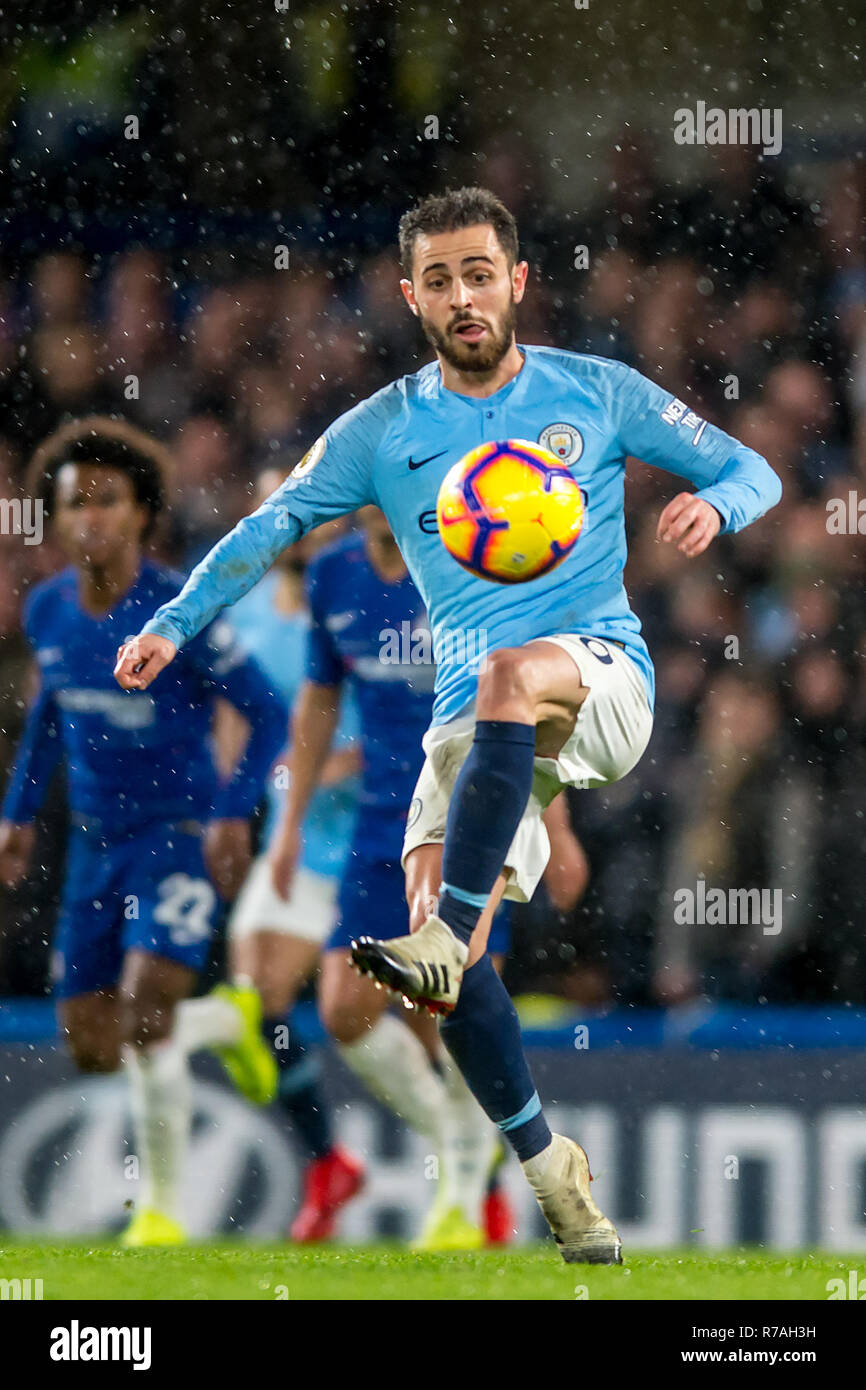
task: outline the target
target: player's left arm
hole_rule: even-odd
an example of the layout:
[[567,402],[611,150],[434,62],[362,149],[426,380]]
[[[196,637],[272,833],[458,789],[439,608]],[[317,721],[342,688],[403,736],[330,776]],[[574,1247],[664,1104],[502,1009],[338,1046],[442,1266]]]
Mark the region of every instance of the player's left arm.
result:
[[251,837],[250,818],[257,805],[273,763],[286,746],[289,711],[282,697],[273,691],[260,665],[244,651],[227,620],[217,620],[189,645],[187,653],[199,670],[206,695],[223,699],[241,716],[248,728],[248,737],[232,773],[219,785],[205,839],[205,858],[213,881],[224,898],[230,899],[237,893],[251,863]]
[[371,474],[378,444],[387,423],[387,409],[374,397],[355,406],[330,425],[275,492],[254,512],[240,520],[193,569],[179,594],[160,607],[138,634],[118,650],[114,676],[124,690],[145,689],[176,656],[179,649],[203,630],[224,608],[233,605],[259,581],[280,553],[301,536],[326,521],[351,513],[375,499]]
[[633,369],[612,362],[604,384],[608,407],[624,455],[630,455],[689,479],[698,490],[694,493],[681,492],[661,511],[657,531],[658,539],[675,544],[690,558],[703,552],[718,533],[736,532],[755,521],[779,501],[782,491],[780,478],[761,455],[695,414],[687,405]]

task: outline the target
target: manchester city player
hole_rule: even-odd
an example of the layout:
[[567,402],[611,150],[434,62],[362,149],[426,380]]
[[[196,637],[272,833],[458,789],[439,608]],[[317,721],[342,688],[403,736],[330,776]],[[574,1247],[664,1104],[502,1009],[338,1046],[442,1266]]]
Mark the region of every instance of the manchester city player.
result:
[[[620,362],[516,342],[515,313],[525,291],[529,266],[518,258],[517,228],[509,211],[485,189],[465,188],[425,199],[401,219],[402,293],[435,349],[435,361],[385,387],[341,416],[313,445],[281,489],[210,551],[173,602],[166,604],[119,655],[116,676],[125,689],[145,689],[205,623],[254,584],[281,549],[308,528],[372,501],[381,506],[428,609],[438,655],[436,698],[417,795],[421,810],[407,833],[404,854],[413,936],[357,944],[356,962],[407,996],[448,1014],[442,1035],[478,1101],[510,1140],[566,1261],[620,1262],[620,1237],[592,1200],[587,1155],[569,1139],[550,1133],[523,1054],[516,1016],[485,949],[485,915],[502,894],[521,900],[531,896],[549,853],[540,813],[566,784],[596,788],[628,774],[650,738],[654,689],[652,663],[622,582],[626,554],[623,495],[627,456],[679,473],[698,489],[680,492],[660,513],[657,536],[691,557],[700,555],[720,532],[737,532],[776,504],[780,482],[763,458],[689,410],[686,404]],[[580,481],[587,503],[581,539],[559,568],[524,585],[498,586],[470,575],[448,556],[435,530],[435,499],[445,471],[474,446],[514,436],[551,444]]]
[[[122,694],[111,677],[117,646],[158,602],[176,590],[179,576],[143,556],[143,544],[164,504],[167,458],[162,447],[138,430],[111,418],[91,417],[64,427],[41,445],[30,468],[29,493],[41,502],[72,565],[34,588],[25,603],[24,626],[40,667],[40,690],[31,709],[4,803],[0,828],[0,875],[12,884],[25,872],[33,844],[33,821],[60,759],[66,767],[70,824],[65,881],[54,940],[53,971],[61,1027],[81,1071],[110,1073],[124,1058],[129,1075],[142,1186],[125,1244],[160,1245],[183,1240],[181,1190],[190,1116],[189,1052],[217,1043],[241,1070],[254,1074],[271,1061],[258,1034],[258,1001],[252,991],[227,989],[214,999],[187,1000],[208,953],[217,905],[216,881],[230,897],[249,858],[249,819],[272,761],[284,744],[288,711],[256,664],[241,654],[225,621],[211,625],[186,647],[170,677],[151,694]],[[248,739],[233,777],[221,785],[208,746],[210,726],[218,699],[230,702],[247,723]]]

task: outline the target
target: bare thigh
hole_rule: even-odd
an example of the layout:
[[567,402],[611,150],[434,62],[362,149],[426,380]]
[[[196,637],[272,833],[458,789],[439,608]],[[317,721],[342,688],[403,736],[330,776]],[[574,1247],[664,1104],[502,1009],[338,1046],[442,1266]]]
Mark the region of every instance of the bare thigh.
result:
[[476,707],[476,719],[506,719],[536,725],[536,755],[540,757],[556,757],[574,730],[577,714],[590,690],[583,684],[580,671],[571,655],[555,643],[538,639],[517,648],[501,649],[490,654],[480,674]]
[[315,971],[322,950],[318,943],[277,931],[261,930],[233,942],[231,949],[231,965],[234,978],[245,976],[251,980],[261,995],[263,1012],[265,1018],[276,1018],[288,1010],[302,987]]
[[112,989],[74,996],[60,1001],[58,1007],[60,1027],[75,1062],[81,1071],[88,1073],[104,1073],[116,1070],[120,1060],[120,1005],[116,990]]
[[346,1045],[356,1042],[377,1022],[388,1006],[390,996],[369,977],[360,975],[350,964],[350,953],[348,949],[337,949],[324,952],[318,986],[319,1011],[324,1027],[337,1042]]
[[126,952],[119,987],[120,1041],[141,1047],[160,1041],[170,1035],[174,1024],[174,1012],[177,1004],[190,995],[196,983],[197,972],[172,960],[136,948]]

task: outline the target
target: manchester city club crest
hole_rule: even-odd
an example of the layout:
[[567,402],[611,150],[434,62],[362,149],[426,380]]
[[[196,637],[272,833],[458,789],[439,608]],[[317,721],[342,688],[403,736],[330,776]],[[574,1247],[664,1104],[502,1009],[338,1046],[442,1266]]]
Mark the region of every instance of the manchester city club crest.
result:
[[577,428],[567,423],[554,423],[544,428],[538,436],[538,442],[564,464],[569,467],[579,460],[583,452],[584,442],[581,434]]

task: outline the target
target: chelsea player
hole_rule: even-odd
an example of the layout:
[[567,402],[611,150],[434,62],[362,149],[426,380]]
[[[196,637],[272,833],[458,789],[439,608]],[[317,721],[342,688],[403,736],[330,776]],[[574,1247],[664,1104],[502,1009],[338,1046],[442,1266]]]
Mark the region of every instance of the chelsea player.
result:
[[[483,188],[462,188],[424,199],[400,220],[401,291],[434,348],[436,360],[358,403],[329,427],[264,506],[223,538],[193,572],[179,596],[163,607],[118,657],[117,678],[127,689],[145,689],[206,622],[255,583],[281,548],[313,525],[372,501],[381,506],[428,609],[438,661],[433,721],[424,741],[427,758],[416,794],[420,808],[403,844],[412,933],[402,939],[358,942],[355,962],[409,997],[447,1014],[441,1033],[475,1096],[512,1144],[565,1260],[615,1264],[621,1259],[619,1234],[592,1199],[587,1155],[573,1141],[550,1133],[523,1053],[516,1015],[485,949],[491,907],[502,896],[530,898],[544,867],[549,849],[540,814],[565,785],[597,787],[624,777],[641,757],[651,734],[654,690],[652,662],[622,582],[625,561],[624,474],[628,455],[680,474],[697,488],[679,493],[660,513],[657,536],[690,557],[701,555],[719,532],[737,532],[767,511],[781,496],[780,480],[762,457],[699,417],[658,385],[618,362],[515,341],[516,309],[525,294],[528,266],[519,256],[516,223],[501,201]],[[586,495],[586,520],[579,542],[558,569],[522,585],[499,586],[468,574],[444,551],[435,526],[439,483],[452,465],[480,442],[511,438],[537,439],[572,469]],[[451,632],[484,635],[482,664],[478,641],[442,643]]]
[[[266,1076],[273,1063],[259,1035],[259,1002],[253,991],[224,987],[215,997],[187,1001],[209,949],[218,902],[213,880],[231,897],[250,858],[250,818],[270,765],[284,744],[288,712],[258,666],[240,651],[226,622],[210,624],[187,647],[168,679],[151,694],[119,692],[111,676],[117,647],[153,607],[177,590],[178,575],[144,556],[143,547],[163,506],[169,460],[161,445],[118,419],[91,417],[65,426],[41,445],[30,466],[29,491],[40,503],[72,565],[31,590],[22,621],[39,665],[40,681],[4,801],[0,826],[0,874],[11,884],[24,874],[33,847],[33,822],[59,760],[65,762],[70,822],[65,880],[54,940],[53,978],[61,1029],[82,1072],[112,1072],[124,1059],[130,1080],[143,1192],[124,1238],[128,1245],[161,1245],[183,1240],[180,1200],[190,1116],[189,1053],[217,1043],[241,1074]],[[217,700],[229,701],[248,724],[248,739],[234,775],[221,785],[208,743]]]
[[[265,787],[266,815],[259,852],[233,906],[228,923],[231,976],[238,983],[251,981],[262,1001],[262,1032],[278,1066],[277,1099],[310,1156],[303,1177],[303,1200],[289,1231],[293,1241],[324,1241],[332,1236],[339,1210],[364,1184],[364,1164],[335,1140],[332,1109],[321,1085],[318,1053],[288,1016],[303,985],[317,969],[322,948],[334,924],[337,887],[355,823],[359,759],[354,706],[346,701],[330,747],[318,768],[319,784],[298,827],[298,854],[291,894],[278,895],[272,884],[269,851],[289,786],[293,786],[299,752],[293,738],[286,761],[278,763]],[[268,574],[231,611],[231,624],[244,648],[253,655],[291,710],[303,685],[311,616],[305,593],[305,571],[310,556],[344,526],[339,522],[320,529],[280,553]],[[284,481],[287,469],[268,467],[256,479],[256,506]]]
[[[437,1028],[420,1012],[398,1019],[387,1012],[388,995],[349,968],[351,942],[360,922],[370,921],[382,935],[400,937],[405,931],[407,914],[401,856],[411,798],[423,761],[421,741],[431,717],[435,679],[426,611],[380,509],[369,506],[358,515],[361,530],[318,553],[307,572],[311,619],[307,649],[307,677],[295,706],[292,730],[292,778],[282,817],[269,850],[275,891],[292,901],[302,864],[310,804],[314,803],[339,725],[341,707],[348,696],[357,708],[362,759],[357,821],[343,868],[338,897],[338,918],[325,942],[319,982],[319,1012],[343,1059],[370,1091],[430,1141],[439,1161],[436,1197],[414,1248],[445,1250],[478,1248],[487,1239],[507,1240],[511,1223],[504,1196],[496,1185],[487,1192],[488,1178],[499,1146],[489,1122],[440,1046]],[[508,923],[501,909],[488,944],[494,959],[508,949]]]

